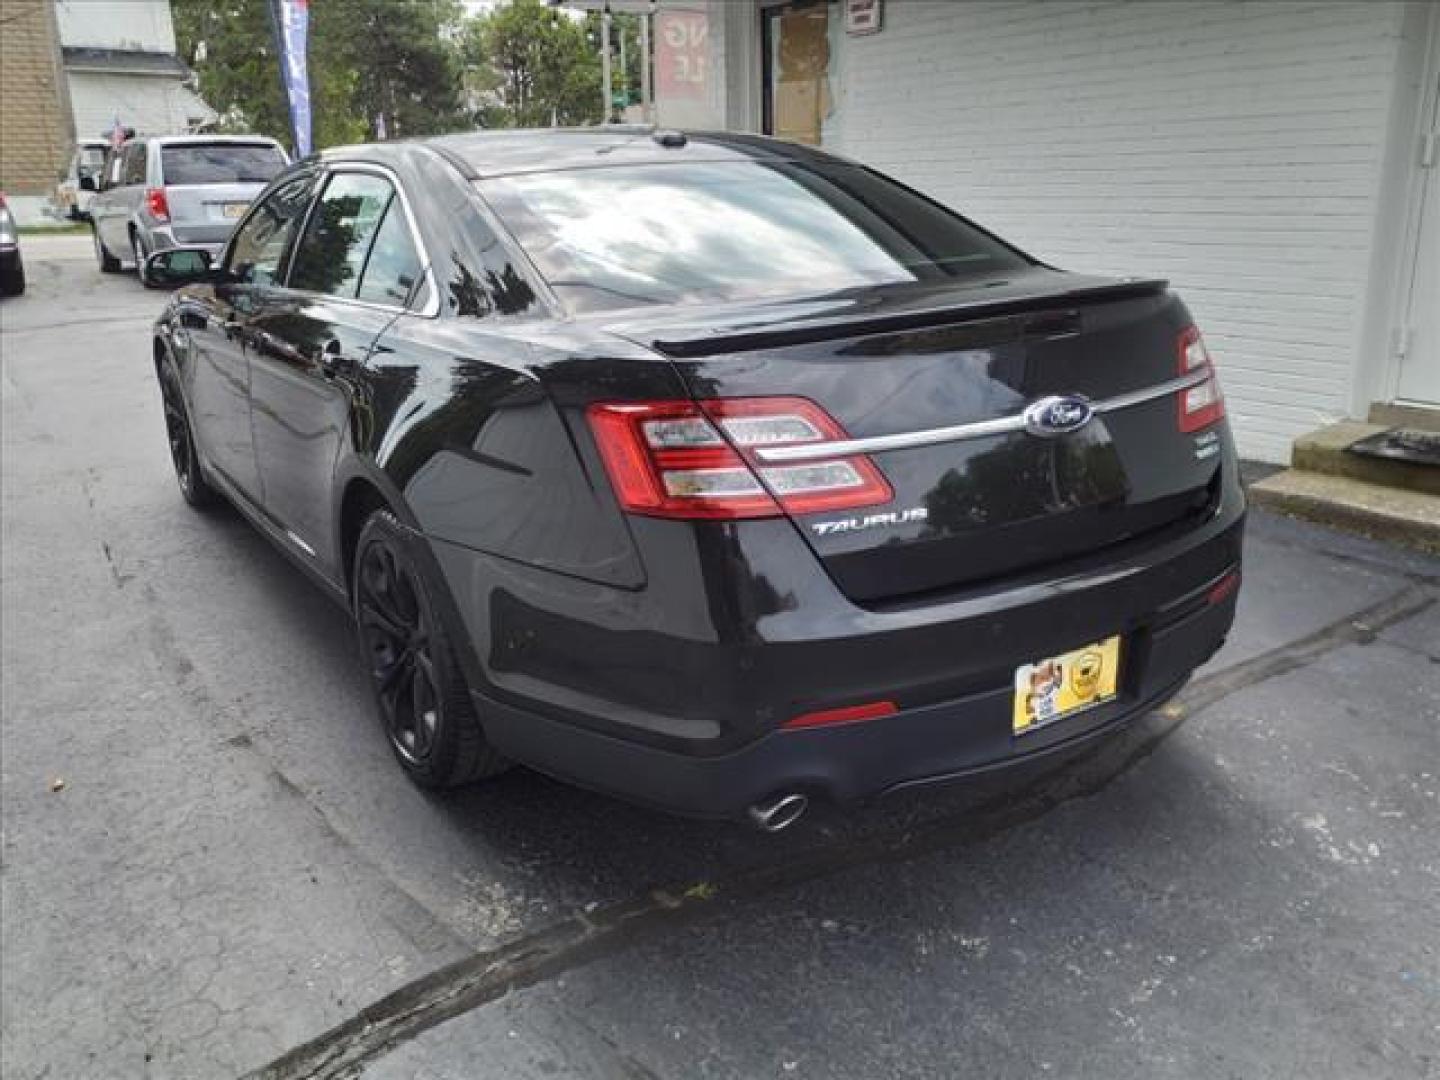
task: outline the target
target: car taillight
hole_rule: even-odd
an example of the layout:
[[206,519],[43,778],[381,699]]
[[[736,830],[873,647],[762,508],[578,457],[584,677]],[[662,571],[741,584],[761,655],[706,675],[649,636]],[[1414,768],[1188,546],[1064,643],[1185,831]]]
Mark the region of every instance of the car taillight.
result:
[[768,517],[863,507],[891,501],[893,490],[875,465],[864,455],[846,455],[791,465],[763,465],[754,459],[753,449],[843,439],[848,436],[828,414],[807,399],[781,397],[593,404],[586,413],[619,502],[626,512],[658,517],[728,519]]
[[145,202],[147,210],[152,217],[159,221],[168,222],[170,218],[167,194],[164,187],[145,189]]
[[1209,377],[1179,394],[1178,418],[1180,432],[1190,433],[1214,424],[1225,416],[1224,400],[1211,358],[1198,328],[1191,326],[1182,331],[1178,343],[1180,374],[1185,375],[1202,370],[1209,372]]

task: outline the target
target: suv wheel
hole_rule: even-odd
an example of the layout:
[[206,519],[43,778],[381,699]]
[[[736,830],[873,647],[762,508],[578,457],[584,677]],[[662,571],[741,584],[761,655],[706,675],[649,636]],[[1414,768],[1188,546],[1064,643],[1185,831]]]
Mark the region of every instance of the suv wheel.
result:
[[147,255],[142,241],[137,231],[131,230],[130,235],[133,256],[138,279],[142,285],[149,287],[150,283],[145,272],[145,262]]
[[23,294],[26,282],[23,265],[17,255],[12,266],[4,270],[0,270],[0,296],[17,296]]
[[354,558],[353,605],[359,641],[384,729],[395,754],[410,778],[427,789],[451,787],[504,772],[509,763],[488,744],[436,600],[437,584],[429,580],[413,548],[417,542],[390,512],[381,510],[370,516],[361,533]]
[[97,262],[102,273],[118,273],[121,269],[121,261],[109,253],[99,235],[98,227],[92,226],[92,234]]

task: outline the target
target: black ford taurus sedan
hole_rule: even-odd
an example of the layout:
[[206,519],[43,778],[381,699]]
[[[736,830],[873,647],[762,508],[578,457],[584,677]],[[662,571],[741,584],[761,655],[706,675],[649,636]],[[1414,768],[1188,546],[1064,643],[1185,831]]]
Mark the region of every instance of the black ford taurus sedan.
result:
[[915,191],[855,162],[761,137],[605,129],[487,133],[329,151],[289,167],[259,196],[213,267],[206,253],[176,248],[148,260],[151,281],[181,285],[154,329],[154,358],[180,490],[195,506],[225,497],[352,612],[385,730],[401,764],[419,784],[443,787],[491,775],[512,761],[656,807],[784,827],[814,798],[850,800],[1011,763],[1109,732],[1168,698],[1223,642],[1235,613],[1245,506],[1212,360],[1184,304],[1162,281],[1082,276],[1048,267]]

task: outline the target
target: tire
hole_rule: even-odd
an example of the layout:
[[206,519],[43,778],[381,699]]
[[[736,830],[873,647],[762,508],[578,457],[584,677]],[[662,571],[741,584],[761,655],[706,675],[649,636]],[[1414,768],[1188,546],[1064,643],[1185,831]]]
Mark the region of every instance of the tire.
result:
[[210,508],[219,503],[219,495],[206,479],[199,461],[190,420],[176,377],[168,367],[163,367],[160,376],[161,391],[165,417],[167,438],[178,484],[185,501],[198,511]]
[[17,259],[13,267],[0,273],[0,295],[7,296],[18,296],[24,293],[26,281],[23,265]]
[[510,766],[486,739],[438,599],[440,584],[431,580],[416,552],[417,539],[387,510],[374,512],[361,531],[354,557],[352,605],[358,641],[382,725],[395,756],[413,782],[427,789],[445,789],[497,775]]
[[137,277],[142,286],[149,288],[151,286],[145,272],[145,260],[147,256],[143,243],[137,231],[132,228],[130,235],[133,257],[135,261]]
[[122,266],[120,260],[109,253],[99,235],[98,226],[91,228],[97,262],[102,273],[120,273]]

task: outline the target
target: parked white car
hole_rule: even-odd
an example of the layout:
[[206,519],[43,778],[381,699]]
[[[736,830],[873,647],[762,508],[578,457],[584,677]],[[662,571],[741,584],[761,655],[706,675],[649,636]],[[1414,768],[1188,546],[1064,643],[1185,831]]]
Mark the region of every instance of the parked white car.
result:
[[109,143],[101,138],[78,142],[65,174],[57,186],[54,195],[54,202],[69,219],[77,221],[89,221],[89,209],[102,178]]

